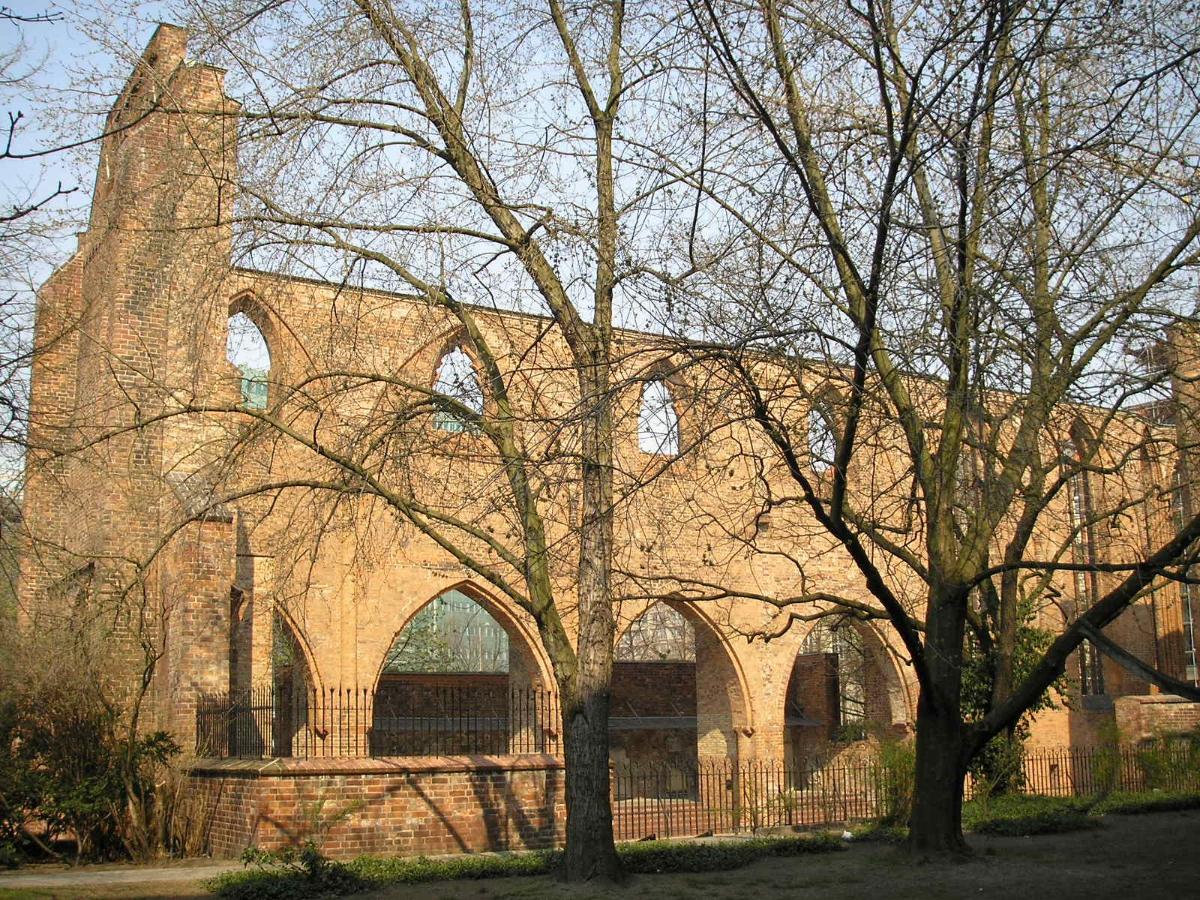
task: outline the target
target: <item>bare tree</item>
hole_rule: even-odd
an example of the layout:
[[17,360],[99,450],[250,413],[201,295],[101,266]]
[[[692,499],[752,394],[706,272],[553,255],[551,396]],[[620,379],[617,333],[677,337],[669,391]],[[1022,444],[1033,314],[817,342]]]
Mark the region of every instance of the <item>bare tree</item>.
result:
[[[1163,397],[1190,378],[1186,367],[1146,350],[1190,325],[1200,232],[1196,210],[1198,32],[1188,4],[1164,2],[1130,8],[1101,4],[886,2],[803,4],[690,0],[688,7],[716,70],[705,80],[707,157],[700,177],[663,163],[689,183],[713,225],[695,233],[697,247],[739,241],[694,313],[725,348],[748,415],[774,446],[776,480],[763,480],[764,510],[801,509],[808,528],[752,539],[761,552],[792,558],[803,576],[815,528],[834,538],[833,550],[860,572],[870,602],[824,594],[811,578],[798,596],[763,598],[807,615],[834,613],[889,621],[919,681],[916,800],[910,844],[920,853],[961,851],[961,790],[969,762],[991,738],[1013,725],[1075,658],[1084,684],[1096,675],[1096,649],[1119,652],[1101,631],[1147,592],[1188,581],[1200,525],[1192,512],[1129,537],[1134,516],[1154,517],[1178,490],[1168,475],[1177,453],[1190,454],[1189,409],[1176,430],[1162,426]],[[995,665],[990,704],[979,718],[965,720],[961,692],[966,632]],[[1017,632],[1031,609],[1057,625],[1057,637],[1026,673],[1013,671]],[[1188,685],[1159,673],[1157,683],[1186,692]]]
[[[604,4],[407,5],[361,0],[353,4],[198,4],[191,17],[203,57],[226,67],[238,101],[241,176],[228,178],[238,201],[216,215],[236,223],[235,252],[249,264],[341,283],[325,343],[274,333],[275,344],[296,343],[290,371],[245,375],[240,398],[173,390],[160,379],[157,401],[141,403],[129,431],[185,415],[205,420],[188,466],[203,468],[206,510],[223,501],[257,502],[283,542],[313,492],[332,498],[320,530],[353,514],[357,529],[388,535],[396,517],[424,542],[479,576],[532,618],[553,669],[561,705],[567,773],[567,849],[563,871],[568,879],[617,876],[609,795],[607,720],[614,637],[614,508],[649,475],[621,473],[613,420],[626,386],[644,382],[656,350],[620,338],[621,309],[656,308],[663,261],[678,211],[666,190],[677,180],[650,164],[640,144],[648,137],[669,144],[674,117],[655,118],[677,29],[654,12],[629,16],[623,3]],[[436,338],[424,351],[437,369],[432,383],[394,355],[398,344],[366,349],[388,327],[407,341]],[[87,432],[71,452],[115,438],[112,428]],[[389,312],[373,287],[398,289],[407,296]],[[215,297],[237,280],[237,271],[208,285]],[[400,325],[402,309],[426,310]],[[247,460],[268,460],[251,477]]]

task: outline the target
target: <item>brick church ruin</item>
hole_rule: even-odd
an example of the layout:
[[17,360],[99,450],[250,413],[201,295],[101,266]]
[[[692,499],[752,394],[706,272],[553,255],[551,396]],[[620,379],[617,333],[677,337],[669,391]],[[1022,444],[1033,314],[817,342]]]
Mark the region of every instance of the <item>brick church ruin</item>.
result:
[[[255,419],[221,412],[296,409],[290,424],[302,430],[323,414],[320,376],[340,372],[336,412],[347,423],[394,422],[356,435],[447,508],[488,532],[511,527],[488,499],[494,473],[479,437],[452,414],[431,407],[394,424],[404,383],[424,385],[488,414],[469,340],[448,313],[404,296],[237,267],[231,263],[238,106],[222,90],[222,71],[186,60],[186,33],[161,25],[110,113],[87,231],[39,296],[24,518],[35,539],[21,569],[22,603],[29,621],[97,617],[130,647],[130,672],[153,656],[147,715],[197,752],[188,777],[209,812],[209,845],[220,854],[293,841],[313,808],[341,811],[328,839],[330,852],[429,852],[547,845],[562,825],[562,768],[551,666],[530,618],[443,546],[369,502]],[[621,472],[643,484],[623,508],[617,524],[620,564],[633,588],[620,607],[610,731],[613,762],[685,773],[708,766],[852,757],[883,735],[906,736],[914,719],[915,683],[887,627],[844,618],[788,621],[777,608],[749,599],[698,601],[684,589],[690,577],[742,594],[785,597],[798,592],[796,568],[786,553],[750,553],[750,546],[802,548],[805,577],[843,596],[868,596],[844,557],[812,524],[758,503],[755,441],[743,424],[713,430],[722,410],[652,336],[621,334],[628,379],[617,451]],[[1096,445],[1106,473],[1081,475],[1057,519],[1076,536],[1042,535],[1082,561],[1144,549],[1182,513],[1176,504],[1147,501],[1114,521],[1090,525],[1091,499],[1121,494],[1124,483],[1167,484],[1175,470],[1176,425],[1163,413],[1109,419],[1083,408],[1074,412],[1064,453]],[[1062,702],[1035,718],[1031,746],[1087,746],[1113,723],[1133,739],[1170,724],[1194,722],[1195,706],[1162,694],[1085,646],[1069,672]],[[1110,630],[1121,644],[1175,677],[1196,680],[1193,604],[1187,586],[1168,585],[1138,601]],[[480,311],[479,322],[526,372],[520,396],[534,408],[561,408],[572,387],[560,348],[537,316]],[[1095,596],[1103,576],[1059,575],[1060,616]],[[704,804],[704,792],[734,790],[729,784],[697,785],[681,775],[660,790]],[[1176,334],[1173,347],[1185,373],[1199,370],[1193,335]],[[554,542],[570,558],[571,489],[567,486]],[[1164,449],[1159,458],[1120,456],[1149,433]],[[819,416],[810,443],[815,478],[826,467]],[[346,388],[361,371],[389,373],[387,387]]]

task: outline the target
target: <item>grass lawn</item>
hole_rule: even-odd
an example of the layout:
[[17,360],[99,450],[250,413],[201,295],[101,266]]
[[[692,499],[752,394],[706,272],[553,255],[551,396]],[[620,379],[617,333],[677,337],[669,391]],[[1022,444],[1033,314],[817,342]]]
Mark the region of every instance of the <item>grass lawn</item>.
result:
[[762,896],[830,900],[862,900],[866,898],[946,900],[974,897],[1075,900],[1159,898],[1169,900],[1200,895],[1200,810],[1136,816],[1106,816],[1101,827],[1077,832],[1029,837],[971,836],[974,855],[965,862],[915,865],[895,846],[885,843],[852,844],[846,852],[765,859],[735,871],[634,876],[624,888],[567,887],[544,877],[396,886],[359,896],[367,900],[457,900],[463,898],[526,900],[609,900],[613,898],[748,900]]
[[[1106,815],[1084,830],[1059,833],[1043,827],[1037,836],[1009,836],[1002,833],[980,833],[968,837],[975,854],[963,862],[913,864],[896,845],[883,841],[839,843],[839,852],[818,852],[828,847],[744,841],[746,853],[724,841],[690,852],[693,863],[707,861],[713,871],[654,874],[657,859],[671,859],[653,845],[634,845],[630,859],[643,874],[636,874],[622,887],[593,886],[567,887],[544,875],[418,883],[396,883],[372,892],[353,895],[364,900],[453,900],[457,898],[599,900],[622,898],[749,900],[760,895],[834,900],[879,897],[927,900],[974,897],[1016,897],[1025,900],[1073,900],[1197,897],[1200,874],[1200,809],[1139,815]],[[119,885],[75,883],[54,887],[5,890],[0,876],[0,898],[7,900],[42,898],[163,898],[208,896],[201,881],[144,882]],[[1005,821],[1056,821],[1050,805],[1036,798],[1011,799],[1002,817]],[[1112,801],[1113,808],[1132,812],[1145,806],[1144,796],[1135,804]],[[277,885],[262,898],[287,898],[286,885]],[[736,869],[727,868],[765,851],[772,855]],[[487,867],[489,857],[469,857],[468,864]],[[86,877],[87,869],[76,871],[78,877]],[[387,867],[387,859],[372,864]]]

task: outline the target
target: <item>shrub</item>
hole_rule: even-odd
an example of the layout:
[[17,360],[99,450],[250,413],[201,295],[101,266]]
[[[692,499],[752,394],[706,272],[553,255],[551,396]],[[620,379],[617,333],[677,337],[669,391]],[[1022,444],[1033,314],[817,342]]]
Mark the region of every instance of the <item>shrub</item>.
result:
[[1098,821],[1088,815],[1091,802],[1082,798],[1069,798],[1028,795],[1005,794],[991,797],[982,797],[964,804],[963,823],[965,828],[977,833],[1010,836],[1021,836],[1069,832],[1098,827]]
[[0,843],[8,847],[8,857],[35,849],[48,854],[59,839],[73,838],[78,859],[106,859],[124,855],[149,856],[160,848],[156,836],[163,809],[157,788],[163,768],[180,748],[166,732],[139,733],[127,707],[106,694],[107,679],[93,654],[72,637],[59,635],[62,647],[46,648],[31,637],[20,647],[0,646],[0,785]]
[[1181,735],[1171,736],[1161,735],[1140,746],[1136,752],[1138,764],[1143,776],[1145,786],[1148,790],[1181,791],[1200,789],[1200,735]]
[[876,787],[880,800],[881,813],[880,825],[907,827],[911,816],[915,791],[915,744],[911,741],[885,739],[880,742],[878,753],[878,762],[875,772]]

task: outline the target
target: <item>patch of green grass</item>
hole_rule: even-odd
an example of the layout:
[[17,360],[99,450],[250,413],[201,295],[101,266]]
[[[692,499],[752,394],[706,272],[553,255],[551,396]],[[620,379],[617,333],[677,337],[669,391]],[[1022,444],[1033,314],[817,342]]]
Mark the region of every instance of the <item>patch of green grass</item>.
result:
[[1093,801],[1082,798],[1068,798],[1033,795],[1002,795],[969,801],[963,807],[963,824],[965,829],[976,833],[1007,836],[1020,836],[1062,833],[1099,827],[1099,822],[1088,814]]
[[1183,792],[1146,791],[1142,792],[1114,792],[1102,798],[1069,798],[1034,795],[1008,795],[974,800],[964,804],[963,823],[965,829],[977,833],[1014,836],[1061,833],[1100,827],[1099,817],[1109,814],[1135,814],[1200,808],[1200,792]]
[[740,868],[758,860],[771,857],[784,857],[841,850],[842,846],[838,839],[829,834],[818,834],[776,838],[756,838],[740,840],[693,842],[651,841],[621,846],[618,851],[627,872],[634,874],[651,874],[665,872],[701,872],[724,871]]
[[1093,815],[1117,814],[1122,815],[1195,809],[1200,808],[1200,792],[1180,792],[1152,791],[1150,792],[1114,792],[1094,805],[1091,811]]
[[[285,863],[273,864],[268,854],[255,854],[259,867],[220,875],[209,883],[210,890],[226,900],[268,900],[346,895],[396,884],[545,875],[555,872],[562,858],[559,851],[542,851],[516,854],[454,857],[441,859],[361,857],[344,863],[327,861],[307,870]],[[668,872],[713,872],[737,869],[763,858],[794,856],[842,849],[839,841],[831,835],[819,834],[789,837],[697,842],[650,841],[620,846],[617,851],[628,874],[650,874]]]
[[898,825],[887,825],[877,822],[874,822],[856,826],[851,829],[852,841],[859,843],[883,843],[900,844],[908,838],[909,831],[907,827]]

